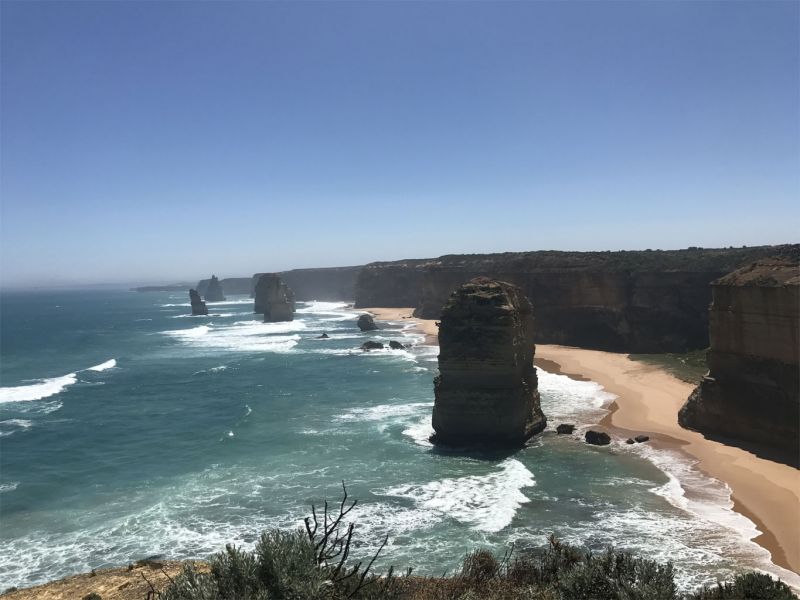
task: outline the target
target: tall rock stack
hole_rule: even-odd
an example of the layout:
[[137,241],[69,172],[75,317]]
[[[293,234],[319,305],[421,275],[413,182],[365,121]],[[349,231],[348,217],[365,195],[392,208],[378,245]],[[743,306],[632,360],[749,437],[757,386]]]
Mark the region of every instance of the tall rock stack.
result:
[[205,301],[210,302],[220,302],[225,300],[223,293],[222,287],[216,275],[212,275],[212,276],[204,296]]
[[533,358],[535,350],[533,338],[534,324],[532,305],[516,286],[487,278],[477,278],[459,287],[450,297],[443,309],[439,331],[439,376],[434,380],[435,402],[432,421],[435,432],[431,439],[435,443],[450,445],[518,446],[546,427],[546,419],[541,409]]
[[292,321],[294,308],[293,296],[290,289],[281,280],[276,274],[263,274],[259,278],[255,288],[255,295],[254,312],[264,314],[264,322]]
[[800,246],[796,246],[781,257],[761,260],[731,273],[712,283],[713,302],[710,308],[710,349],[708,353],[709,372],[681,409],[678,419],[681,426],[705,433],[767,445],[786,452],[797,462],[800,452]]
[[199,293],[194,289],[190,289],[189,294],[192,312],[192,316],[208,315],[208,310],[206,304],[202,300]]

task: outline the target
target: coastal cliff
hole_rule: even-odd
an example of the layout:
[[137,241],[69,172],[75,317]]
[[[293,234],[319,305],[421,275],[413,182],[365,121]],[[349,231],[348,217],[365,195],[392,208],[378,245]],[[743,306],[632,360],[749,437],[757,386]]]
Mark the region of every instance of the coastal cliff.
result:
[[708,305],[711,299],[710,282],[747,263],[774,253],[775,247],[704,249],[697,248],[675,251],[573,252],[550,251],[477,255],[449,255],[427,260],[372,263],[362,268],[356,291],[356,307],[415,306],[415,317],[437,320],[450,293],[466,281],[479,276],[496,278],[519,286],[535,307],[537,319],[537,342],[621,352],[682,352],[708,346]]
[[216,275],[212,275],[204,295],[205,302],[221,302],[225,300],[222,287],[219,280]]
[[544,429],[547,421],[540,407],[536,371],[533,365],[534,345],[534,322],[531,304],[516,286],[486,278],[477,278],[455,290],[443,310],[439,333],[440,354],[438,359],[440,375],[434,379],[435,397],[432,422],[435,433],[430,440],[436,443],[451,445],[473,445],[514,446],[523,444],[528,438]]
[[[355,296],[356,279],[362,266],[296,269],[276,273],[294,291],[296,301],[339,301],[352,302]],[[248,277],[237,277],[221,279],[220,284],[227,294],[255,296],[255,288],[259,278],[264,274],[260,272]],[[201,296],[205,294],[212,279],[203,279],[198,282],[197,289]]]
[[[236,277],[234,278],[227,278],[219,280],[219,284],[225,293],[233,295],[244,294],[252,294],[253,288],[252,277]],[[205,297],[212,279],[203,279],[198,282],[196,290]]]
[[264,322],[293,321],[294,303],[291,291],[277,274],[262,274],[259,279],[255,289],[254,312],[264,315]]
[[679,413],[679,423],[684,427],[704,433],[758,443],[780,449],[797,461],[800,447],[800,245],[775,258],[759,260],[712,283],[713,302],[710,308],[710,348],[708,354],[709,372],[689,398]]
[[192,313],[193,316],[197,316],[208,315],[208,310],[206,304],[202,300],[199,293],[194,289],[190,289],[189,292],[190,301]]

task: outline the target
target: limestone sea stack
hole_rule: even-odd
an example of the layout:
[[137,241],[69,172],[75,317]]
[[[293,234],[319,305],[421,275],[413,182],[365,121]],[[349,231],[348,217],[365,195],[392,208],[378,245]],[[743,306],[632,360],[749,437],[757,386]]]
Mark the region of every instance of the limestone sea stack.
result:
[[363,314],[358,317],[357,325],[361,331],[366,331],[377,330],[378,328],[374,321],[373,316],[369,314]]
[[793,246],[777,258],[760,260],[712,282],[712,303],[710,309],[710,348],[708,352],[709,371],[679,412],[678,421],[684,427],[733,440],[741,440],[766,445],[784,452],[796,463],[800,451],[800,246]]
[[204,298],[206,302],[220,302],[225,300],[222,287],[216,275],[212,275],[205,293]]
[[533,309],[529,301],[515,285],[481,277],[464,284],[453,292],[443,309],[439,329],[440,354],[438,359],[440,375],[434,379],[435,399],[432,422],[435,432],[430,441],[455,446],[487,446],[510,447],[523,445],[527,439],[546,428],[546,419],[541,409],[533,358],[535,349]]
[[189,292],[192,314],[194,316],[204,315],[208,315],[208,310],[206,304],[202,300],[199,293],[194,289],[190,289]]
[[264,314],[264,322],[292,321],[294,309],[293,297],[288,287],[276,274],[262,274],[255,287],[255,295],[254,312]]

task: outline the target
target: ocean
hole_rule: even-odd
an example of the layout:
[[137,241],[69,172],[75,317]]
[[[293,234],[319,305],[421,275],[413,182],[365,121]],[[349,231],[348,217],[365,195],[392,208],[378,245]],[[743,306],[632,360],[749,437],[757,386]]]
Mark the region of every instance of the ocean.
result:
[[[250,547],[264,528],[300,526],[312,503],[339,502],[343,480],[350,496],[359,502],[354,512],[357,559],[371,555],[387,533],[390,539],[377,564],[432,575],[456,571],[467,551],[482,546],[498,553],[544,546],[549,535],[595,550],[610,545],[675,565],[679,584],[686,589],[751,569],[766,570],[797,586],[797,576],[772,564],[768,552],[751,541],[759,532],[749,520],[732,511],[729,487],[702,475],[684,455],[643,444],[590,447],[578,436],[557,436],[554,429],[561,422],[577,423],[579,434],[601,419],[613,397],[596,384],[538,371],[542,406],[550,425],[522,451],[490,454],[436,449],[428,443],[437,351],[405,321],[391,322],[381,331],[361,333],[355,325],[358,313],[343,303],[300,302],[294,322],[265,324],[252,311],[252,300],[242,296],[210,304],[208,317],[189,317],[188,294],[97,290],[4,293],[0,298],[0,574],[0,589],[34,584],[155,555],[171,558],[203,558],[230,543]],[[405,350],[359,351],[366,339],[412,345]]]

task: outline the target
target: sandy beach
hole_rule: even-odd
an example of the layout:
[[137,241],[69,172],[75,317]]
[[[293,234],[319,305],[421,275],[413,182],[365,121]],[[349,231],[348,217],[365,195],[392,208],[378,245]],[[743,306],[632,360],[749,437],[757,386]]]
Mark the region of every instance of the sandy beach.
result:
[[[677,424],[677,413],[694,387],[655,366],[631,360],[626,354],[622,354],[551,345],[537,345],[535,363],[542,369],[579,379],[595,381],[617,397],[610,407],[610,412],[599,424],[618,437],[627,437],[641,433],[649,434],[653,446],[680,450],[698,461],[697,466],[705,473],[726,483],[731,489],[735,510],[753,521],[762,533],[754,541],[771,552],[773,563],[800,574],[800,471],[790,466],[761,458],[748,451],[704,438],[702,434],[683,429]],[[398,321],[412,318],[416,328],[426,335],[426,343],[435,344],[438,330],[434,321],[414,318],[410,308],[368,308],[378,320]]]

